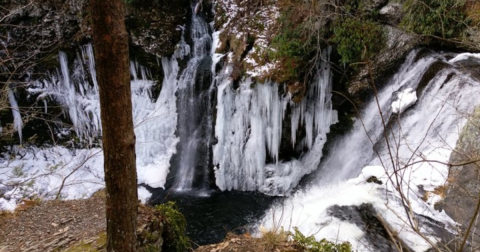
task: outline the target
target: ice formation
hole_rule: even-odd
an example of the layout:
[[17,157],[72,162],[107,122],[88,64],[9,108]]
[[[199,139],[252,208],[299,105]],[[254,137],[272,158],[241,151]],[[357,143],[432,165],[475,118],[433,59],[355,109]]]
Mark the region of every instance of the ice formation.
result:
[[23,122],[18,104],[14,93],[10,87],[7,92],[8,92],[8,97],[10,104],[14,120],[13,124],[15,132],[16,130],[19,136],[20,142],[21,143],[22,141],[22,132]]
[[[310,85],[310,90],[306,98],[298,105],[290,104],[288,97],[279,96],[278,84],[270,82],[262,84],[253,82],[248,78],[242,81],[238,89],[233,88],[233,81],[229,78],[222,79],[220,74],[217,96],[217,113],[215,129],[215,135],[218,141],[214,148],[214,160],[217,186],[222,190],[244,190],[253,191],[257,190],[270,195],[281,195],[288,194],[292,188],[296,186],[302,176],[316,169],[321,157],[321,153],[330,125],[337,121],[336,111],[332,110],[330,97],[331,80],[329,62],[323,62],[319,69],[316,81]],[[286,162],[280,161],[278,155],[282,133],[282,126],[287,106],[291,106],[293,111],[291,122],[292,126],[292,143],[296,142],[295,136],[300,125],[306,128],[307,135],[304,143],[310,150],[299,159]],[[271,164],[266,164],[267,156],[272,157],[275,162]],[[224,69],[228,75],[229,68]],[[323,55],[327,58],[328,51]]]
[[170,166],[170,159],[176,152],[176,146],[179,140],[175,135],[175,131],[177,126],[177,110],[176,99],[172,99],[175,95],[177,89],[176,82],[178,71],[178,64],[176,59],[172,59],[162,58],[161,62],[164,73],[164,78],[160,94],[156,101],[152,103],[151,88],[154,82],[148,79],[148,73],[147,69],[140,67],[142,79],[135,79],[135,74],[131,83],[132,91],[133,115],[136,139],[137,175],[139,184],[144,183],[152,187],[164,187]]
[[[82,53],[78,56],[73,63],[73,72],[70,73],[67,56],[64,52],[59,52],[59,58],[60,68],[56,72],[52,73],[45,79],[36,81],[29,86],[28,92],[32,94],[38,94],[37,100],[43,100],[45,105],[45,111],[48,111],[47,101],[52,100],[57,104],[61,106],[64,112],[71,122],[73,126],[74,131],[81,141],[91,145],[96,137],[101,136],[101,123],[98,87],[96,80],[95,64],[93,56],[93,48],[90,43],[81,49]],[[85,70],[84,66],[88,66],[88,71]],[[92,85],[88,80],[92,79]]]
[[400,114],[413,105],[417,100],[416,91],[411,88],[406,88],[405,90],[401,91],[397,94],[397,98],[394,102],[393,101],[391,106],[392,108],[392,112]]
[[[97,148],[68,150],[62,146],[39,148],[32,147],[26,148],[15,147],[11,151],[15,157],[13,161],[8,158],[1,158],[0,167],[12,171],[0,173],[0,181],[5,182],[0,189],[5,196],[0,202],[0,209],[10,209],[25,195],[37,195],[48,198],[55,197],[64,179],[65,183],[60,196],[67,199],[87,197],[103,186],[103,152]],[[169,170],[171,157],[175,153],[178,139],[175,135],[177,124],[177,109],[175,95],[177,88],[177,75],[179,70],[177,60],[164,58],[161,61],[165,76],[159,97],[152,97],[151,89],[154,84],[147,69],[132,60],[130,69],[132,78],[131,82],[134,124],[135,128],[138,183],[156,187],[163,187]],[[99,100],[92,45],[83,46],[70,67],[65,53],[59,52],[60,69],[43,80],[36,81],[29,86],[28,91],[45,101],[45,112],[48,112],[48,105],[52,100],[61,106],[72,123],[73,129],[84,142],[89,146],[101,132]],[[21,129],[21,119],[13,92],[10,90],[9,96],[14,115],[14,124],[17,129]],[[142,195],[147,197],[147,193],[142,189]]]

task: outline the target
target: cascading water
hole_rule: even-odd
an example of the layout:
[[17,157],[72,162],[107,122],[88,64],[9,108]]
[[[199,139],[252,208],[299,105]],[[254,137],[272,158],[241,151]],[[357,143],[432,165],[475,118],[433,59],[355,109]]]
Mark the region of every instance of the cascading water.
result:
[[[178,108],[178,125],[177,132],[180,140],[178,146],[179,153],[176,159],[177,161],[175,165],[177,170],[175,175],[174,188],[178,191],[190,191],[193,189],[203,190],[209,187],[210,152],[212,139],[212,119],[213,111],[212,104],[213,90],[211,86],[212,82],[212,77],[211,68],[212,62],[210,53],[212,44],[212,39],[210,35],[209,26],[202,17],[198,15],[192,10],[193,14],[189,33],[193,44],[193,48],[187,65],[178,81],[178,96],[177,100]],[[188,52],[191,50],[182,50]]]
[[[389,244],[378,244],[378,240],[368,238],[368,228],[355,225],[354,213],[348,212],[344,216],[333,207],[353,205],[352,209],[369,203],[374,211],[399,237],[413,251],[425,251],[432,245],[423,238],[436,239],[430,227],[420,222],[415,222],[424,236],[419,236],[408,224],[408,219],[414,216],[425,216],[445,225],[445,229],[450,230],[455,224],[445,213],[434,210],[434,205],[440,197],[432,197],[425,201],[420,189],[432,192],[446,183],[448,172],[447,163],[463,125],[479,101],[471,98],[480,96],[480,80],[472,75],[468,68],[469,64],[476,66],[480,63],[478,55],[461,54],[452,59],[453,54],[436,53],[424,49],[411,52],[400,69],[377,95],[378,101],[374,98],[367,104],[361,117],[350,132],[335,142],[322,162],[316,175],[310,182],[310,187],[298,192],[279,206],[275,206],[270,211],[281,213],[281,219],[267,214],[261,223],[269,228],[281,226],[288,228],[296,227],[304,234],[337,241],[349,241],[357,251],[392,251]],[[405,199],[412,212],[407,214],[404,207]],[[380,108],[386,125],[384,129],[379,109]],[[378,184],[369,182],[373,175]],[[399,195],[398,188],[403,192],[403,196]],[[387,135],[390,143],[385,141]]]
[[[448,55],[431,53],[426,57],[418,59],[418,55],[426,52],[422,50],[410,53],[405,62],[388,84],[378,93],[378,102],[387,125],[390,145],[393,157],[399,157],[397,161],[404,164],[427,159],[448,162],[449,155],[455,145],[458,134],[465,120],[464,115],[472,111],[475,104],[465,98],[477,92],[477,81],[461,71],[456,62],[447,60]],[[376,101],[372,100],[365,108],[361,120],[357,122],[349,135],[336,142],[331,151],[334,155],[328,156],[321,164],[317,178],[319,184],[332,183],[355,177],[360,173],[360,169],[367,165],[381,165],[391,167],[392,163],[387,156],[388,147],[385,142],[382,122]],[[413,105],[414,107],[400,114],[394,112],[397,102],[403,103],[399,99],[403,99],[404,106]],[[420,97],[416,105],[409,104],[408,98],[402,94],[409,93],[410,89]],[[428,76],[427,71],[434,71],[442,68],[434,78],[425,83],[424,76]]]
[[[357,176],[360,171],[372,158],[374,154],[371,141],[375,142],[382,136],[382,121],[379,114],[377,104],[372,100],[363,110],[361,121],[357,121],[349,134],[341,139],[336,141],[330,152],[336,155],[327,155],[321,163],[318,174],[317,179],[314,183],[322,184],[330,182],[334,183],[339,181]],[[420,79],[431,64],[436,61],[436,57],[423,58],[416,62],[416,53],[411,53],[392,80],[378,95],[380,105],[384,111],[388,111],[394,92],[404,85],[410,83],[418,83]],[[368,135],[364,134],[367,129]],[[329,168],[336,167],[333,169]]]

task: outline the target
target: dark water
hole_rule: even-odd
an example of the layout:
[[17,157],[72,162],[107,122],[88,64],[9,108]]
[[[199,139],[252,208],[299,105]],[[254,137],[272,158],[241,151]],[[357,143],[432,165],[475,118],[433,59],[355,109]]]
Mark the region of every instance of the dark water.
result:
[[154,205],[164,203],[168,201],[175,201],[179,208],[186,218],[187,222],[187,234],[195,244],[201,245],[217,243],[223,240],[228,232],[231,232],[239,234],[253,231],[251,225],[261,218],[273,203],[282,198],[268,196],[254,192],[242,192],[234,191],[230,192],[212,191],[205,193],[181,193],[181,194],[166,190],[158,189],[152,191],[152,199],[150,203]]

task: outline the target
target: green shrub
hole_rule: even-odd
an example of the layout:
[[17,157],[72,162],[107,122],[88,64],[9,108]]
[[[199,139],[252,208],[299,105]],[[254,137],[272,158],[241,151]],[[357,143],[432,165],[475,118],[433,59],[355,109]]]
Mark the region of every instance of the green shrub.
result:
[[404,3],[405,15],[402,21],[402,25],[409,30],[419,34],[440,36],[443,38],[452,38],[461,36],[468,24],[464,13],[463,12],[463,2],[458,0],[408,0]]
[[164,229],[164,235],[163,233],[164,240],[163,251],[168,252],[178,252],[189,251],[191,247],[191,243],[189,238],[185,235],[186,227],[186,220],[184,216],[179,212],[178,208],[174,202],[167,202],[167,203],[156,206],[155,210],[159,212],[162,217],[163,215]]
[[269,58],[279,61],[282,69],[280,75],[277,75],[277,81],[282,82],[298,78],[299,72],[302,71],[308,61],[308,57],[316,48],[311,37],[307,35],[302,27],[302,23],[298,23],[291,19],[291,15],[295,15],[289,11],[285,11],[281,16],[279,20],[280,27],[279,32],[273,39],[271,45],[272,50],[269,54]]
[[336,20],[333,30],[334,36],[331,41],[337,45],[337,51],[341,58],[341,63],[346,64],[358,62],[369,59],[373,53],[380,51],[383,46],[384,46],[385,40],[383,32],[378,24],[368,20],[363,20],[352,17],[348,17],[346,18],[340,18]]
[[293,239],[297,246],[301,247],[305,252],[352,252],[351,244],[347,242],[336,244],[325,239],[318,241],[312,236],[306,237],[296,228],[294,228],[295,234],[292,235]]

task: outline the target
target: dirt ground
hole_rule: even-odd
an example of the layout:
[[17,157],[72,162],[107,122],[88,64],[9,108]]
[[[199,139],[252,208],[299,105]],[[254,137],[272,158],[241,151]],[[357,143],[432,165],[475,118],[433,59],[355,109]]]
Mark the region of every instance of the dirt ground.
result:
[[257,238],[251,237],[247,235],[235,235],[230,234],[226,238],[222,243],[203,246],[196,249],[195,252],[299,252],[303,251],[286,241],[274,241],[266,239],[261,238]]
[[102,197],[94,197],[87,200],[55,201],[45,201],[41,202],[29,201],[25,201],[24,204],[19,206],[14,214],[4,214],[0,219],[0,252],[35,251],[61,251],[65,248],[77,242],[93,242],[106,229],[105,214],[105,199]]
[[[65,251],[105,251],[105,230],[106,226],[105,215],[105,198],[101,196],[95,196],[89,199],[83,200],[55,201],[26,201],[16,209],[15,213],[0,213],[0,252],[11,252],[30,251],[34,252]],[[229,234],[222,243],[198,247],[194,252],[221,252],[234,251],[239,252],[298,251],[289,242],[254,238],[247,235],[237,235]],[[145,222],[152,211],[150,207],[143,206],[139,208],[138,223]]]

